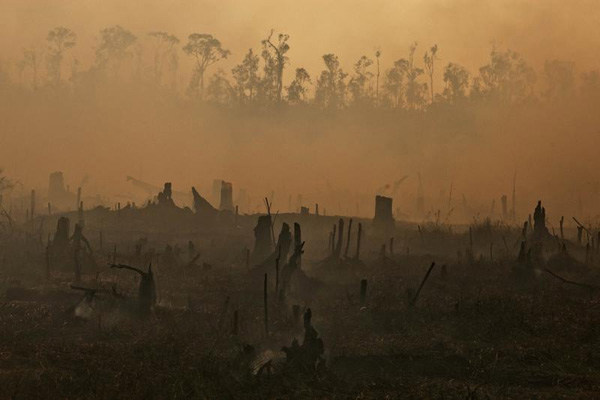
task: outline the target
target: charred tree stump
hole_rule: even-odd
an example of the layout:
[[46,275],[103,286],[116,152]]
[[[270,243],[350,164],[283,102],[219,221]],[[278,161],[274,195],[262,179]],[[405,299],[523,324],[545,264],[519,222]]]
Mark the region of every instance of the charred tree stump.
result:
[[395,222],[393,216],[392,209],[392,205],[393,201],[392,198],[381,196],[376,196],[375,211],[375,216],[373,220],[373,225],[378,228],[386,229],[393,228]]
[[358,228],[357,244],[356,248],[355,259],[358,260],[360,259],[360,249],[362,233],[362,223],[359,223]]
[[335,224],[334,223],[333,228],[331,240],[331,253],[333,257],[335,253],[335,242],[337,230],[337,225]]
[[83,228],[85,225],[83,209],[83,202],[82,200],[78,206],[78,224]]
[[152,310],[156,304],[156,288],[151,263],[148,268],[148,273],[137,268],[122,264],[112,264],[110,268],[127,269],[136,272],[141,276],[138,294],[138,310],[141,316],[145,316],[151,313]]
[[[294,223],[294,254],[298,254],[298,249],[301,248],[302,244],[302,237],[301,228],[300,224],[296,223]],[[301,269],[302,263],[302,255],[301,257],[302,252],[300,252],[297,258],[297,265],[299,269]],[[287,253],[286,256],[287,258]]]
[[234,212],[233,197],[233,192],[232,183],[223,181],[221,183],[221,190],[220,203],[219,210],[223,211],[227,211]]
[[[163,191],[159,193],[157,197],[158,201],[159,206],[174,206],[174,203],[172,199],[172,186],[171,182],[165,182],[164,185]],[[120,212],[121,206],[120,208],[120,203],[118,203],[118,209]]]
[[560,223],[560,231],[561,239],[564,240],[564,232],[563,228],[564,222],[564,216],[561,216]]
[[255,241],[253,253],[253,259],[258,260],[264,260],[272,252],[271,225],[271,218],[270,214],[265,216],[259,216],[257,224],[254,230]]
[[537,240],[547,239],[550,235],[550,234],[546,226],[546,222],[545,218],[546,218],[545,208],[541,206],[541,201],[538,201],[537,205],[534,211],[533,224],[533,238]]
[[203,197],[199,194],[195,187],[192,187],[192,191],[194,206],[194,208],[196,215],[207,216],[214,216],[217,212],[217,210]]

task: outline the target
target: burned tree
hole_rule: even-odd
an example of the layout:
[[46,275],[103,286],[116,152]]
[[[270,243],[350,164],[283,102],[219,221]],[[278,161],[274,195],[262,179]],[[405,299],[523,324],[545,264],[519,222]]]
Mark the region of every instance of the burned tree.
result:
[[278,258],[282,263],[286,263],[287,261],[292,239],[289,225],[287,223],[283,223],[277,242],[275,249],[267,258],[261,261],[257,267],[261,272],[270,270],[275,263]]
[[203,197],[199,194],[195,187],[192,187],[192,192],[194,204],[194,208],[196,215],[207,216],[211,216],[216,214],[217,210]]
[[255,240],[254,249],[251,257],[255,260],[264,260],[272,251],[271,226],[271,215],[265,215],[263,216],[259,216],[256,227],[254,229],[254,234]]
[[81,276],[82,263],[84,259],[82,256],[82,250],[87,257],[87,258],[91,258],[93,252],[90,245],[88,240],[83,234],[83,229],[81,225],[77,224],[76,223],[73,235],[69,240],[72,244],[75,268],[74,273],[76,282],[80,282]]
[[538,201],[537,205],[534,211],[533,230],[533,234],[532,238],[535,240],[540,240],[549,238],[550,234],[546,226],[546,215],[545,208],[541,206],[541,201]]
[[229,211],[234,212],[233,197],[233,190],[231,182],[221,181],[221,190],[220,203],[219,210],[224,211]]
[[173,205],[174,207],[174,203],[172,199],[172,186],[171,182],[167,182],[164,184],[164,188],[162,192],[159,192],[157,199],[158,199],[158,204],[162,206],[169,206]]
[[373,220],[373,224],[376,228],[380,228],[384,229],[393,228],[395,222],[393,217],[392,208],[392,198],[381,196],[376,196],[375,211],[375,216]]
[[137,268],[122,264],[112,264],[111,268],[125,269],[137,272],[141,277],[138,295],[138,310],[141,315],[148,315],[156,304],[156,288],[151,263],[148,268],[148,273]]
[[304,314],[304,339],[301,346],[295,338],[290,347],[285,346],[281,349],[286,355],[287,367],[299,373],[309,373],[315,371],[324,360],[324,344],[318,333],[312,325],[312,313],[309,307]]

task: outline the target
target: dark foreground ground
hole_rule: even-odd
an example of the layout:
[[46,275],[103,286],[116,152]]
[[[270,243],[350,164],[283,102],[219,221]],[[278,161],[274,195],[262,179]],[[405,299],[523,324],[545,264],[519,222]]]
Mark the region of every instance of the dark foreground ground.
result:
[[[600,397],[600,299],[598,266],[591,260],[577,268],[543,260],[525,267],[516,263],[519,230],[488,227],[495,253],[489,254],[489,237],[476,231],[474,257],[466,257],[467,235],[441,229],[417,232],[415,227],[398,228],[395,245],[403,254],[380,256],[375,238],[366,243],[361,264],[327,260],[326,237],[308,243],[315,249],[303,258],[304,280],[294,284],[284,302],[274,298],[274,270],[268,281],[269,335],[264,334],[263,272],[252,271],[238,255],[242,246],[225,234],[221,240],[197,239],[203,260],[192,265],[185,261],[155,265],[159,303],[151,316],[141,318],[132,311],[138,283],[134,275],[104,267],[112,255],[97,253],[98,269],[84,274],[82,286],[107,289],[97,293],[89,308],[82,300],[82,293],[68,288],[72,276],[58,265],[48,281],[43,278],[43,257],[18,246],[3,246],[0,300],[0,399],[238,399],[393,399],[397,398],[434,399],[591,399]],[[281,346],[289,346],[295,336],[302,342],[303,328],[293,317],[292,305],[312,308],[312,323],[325,344],[324,363],[311,372],[289,369]],[[437,263],[413,307],[409,304],[433,260]],[[557,267],[560,276],[592,287],[564,283],[544,270]],[[369,282],[364,304],[359,294],[361,278]],[[233,315],[237,310],[239,317],[237,335],[233,326]],[[582,259],[581,250],[572,244],[573,257]],[[251,231],[240,234],[250,241]],[[187,242],[180,235],[172,241]]]

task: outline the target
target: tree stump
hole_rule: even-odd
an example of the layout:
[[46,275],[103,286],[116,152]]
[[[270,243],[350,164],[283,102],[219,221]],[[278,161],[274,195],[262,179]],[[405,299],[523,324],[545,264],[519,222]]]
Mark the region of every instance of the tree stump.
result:
[[395,222],[393,217],[392,208],[393,199],[388,197],[376,195],[375,210],[375,216],[373,220],[373,225],[378,228],[389,229],[387,228],[393,228]]
[[219,210],[224,211],[229,211],[234,212],[233,197],[233,192],[232,183],[223,181],[221,183],[221,190]]
[[254,229],[254,233],[255,241],[254,248],[252,256],[254,260],[264,260],[272,251],[271,226],[271,215],[266,215],[264,216],[259,216],[256,227]]

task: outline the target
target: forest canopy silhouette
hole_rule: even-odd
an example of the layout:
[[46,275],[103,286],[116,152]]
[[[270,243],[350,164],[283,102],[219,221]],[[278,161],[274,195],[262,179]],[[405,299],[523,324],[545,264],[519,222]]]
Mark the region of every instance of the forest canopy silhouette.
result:
[[[85,178],[90,192],[101,194],[104,202],[137,195],[123,177],[131,175],[158,183],[169,180],[182,191],[195,184],[208,192],[213,178],[232,180],[236,188],[248,188],[258,208],[264,193],[277,192],[282,208],[291,196],[329,204],[330,213],[370,213],[373,192],[396,197],[399,216],[419,218],[414,207],[419,196],[426,197],[425,213],[456,205],[455,219],[494,213],[492,202],[516,187],[523,204],[544,196],[553,211],[595,215],[600,186],[593,176],[599,166],[592,153],[598,144],[598,108],[600,96],[600,72],[595,68],[581,69],[574,60],[549,58],[536,69],[525,55],[499,44],[490,44],[486,61],[474,68],[446,57],[442,45],[414,42],[397,54],[387,54],[385,47],[373,47],[351,61],[331,52],[313,55],[319,64],[291,58],[295,38],[284,30],[266,30],[250,49],[234,52],[218,32],[196,31],[183,36],[161,30],[135,31],[121,25],[109,25],[98,31],[92,44],[79,41],[81,32],[58,24],[13,57],[2,59],[0,74],[1,117],[4,123],[0,162],[7,176],[31,186],[45,187],[49,172],[61,170],[75,183]],[[393,183],[408,175],[400,190],[392,189]]]

